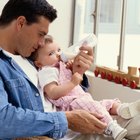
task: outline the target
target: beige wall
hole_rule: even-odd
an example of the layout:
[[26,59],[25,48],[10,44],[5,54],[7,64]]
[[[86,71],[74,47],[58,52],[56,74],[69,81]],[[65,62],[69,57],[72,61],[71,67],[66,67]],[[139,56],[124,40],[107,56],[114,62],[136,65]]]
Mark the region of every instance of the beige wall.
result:
[[47,1],[51,4],[57,9],[58,13],[58,18],[52,23],[50,27],[50,31],[49,33],[53,35],[58,41],[59,43],[62,47],[63,48],[70,46],[70,42],[72,29],[71,27],[72,27],[73,12],[72,8],[74,0],[49,0]]
[[8,1],[9,0],[0,0],[0,15],[1,13],[1,12],[4,6]]

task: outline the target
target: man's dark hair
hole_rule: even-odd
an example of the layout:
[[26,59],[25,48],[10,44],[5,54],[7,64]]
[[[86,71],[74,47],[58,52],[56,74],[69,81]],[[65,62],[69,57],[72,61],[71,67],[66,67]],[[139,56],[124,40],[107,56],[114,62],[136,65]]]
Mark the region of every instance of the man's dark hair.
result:
[[7,25],[11,23],[12,21],[20,16],[24,16],[26,18],[27,22],[27,24],[37,23],[38,22],[38,18],[41,16],[45,17],[47,19],[51,22],[57,17],[57,13],[56,9],[55,9],[45,0],[9,0],[5,6],[4,7],[2,13],[0,17],[0,25]]

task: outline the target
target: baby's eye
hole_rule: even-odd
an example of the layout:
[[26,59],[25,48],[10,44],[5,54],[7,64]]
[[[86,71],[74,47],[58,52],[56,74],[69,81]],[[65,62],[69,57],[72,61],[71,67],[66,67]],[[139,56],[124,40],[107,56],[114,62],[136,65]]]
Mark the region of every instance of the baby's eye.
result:
[[59,47],[58,52],[61,52],[61,49]]
[[49,52],[49,56],[53,55],[54,53],[55,52],[51,52],[50,54]]

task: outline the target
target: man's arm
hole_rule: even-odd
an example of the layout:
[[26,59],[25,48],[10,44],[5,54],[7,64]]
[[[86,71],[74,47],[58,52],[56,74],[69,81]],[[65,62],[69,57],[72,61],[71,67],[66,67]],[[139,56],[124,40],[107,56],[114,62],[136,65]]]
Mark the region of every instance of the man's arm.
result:
[[87,92],[90,85],[88,80],[88,76],[87,78],[86,74],[83,74],[83,79],[80,85],[81,85],[81,86],[85,92]]
[[[85,74],[85,71],[89,69],[93,61],[93,48],[85,46],[84,46],[80,48],[81,50],[81,51],[76,57],[74,60],[68,60],[66,64],[67,68],[71,69],[73,73],[78,72],[82,74],[83,76],[83,81],[81,83],[81,87],[82,87],[84,91],[88,91],[87,90],[89,86],[89,83],[87,78]],[[86,54],[85,52],[86,50]]]
[[97,133],[103,132],[104,128],[106,125],[97,119],[98,118],[100,119],[100,117],[96,118],[95,114],[91,115],[93,114],[87,112],[83,110],[79,111],[78,110],[67,112],[49,112],[44,113],[39,111],[35,111],[28,109],[24,109],[20,107],[17,107],[13,105],[8,102],[8,95],[4,89],[4,85],[1,78],[0,79],[0,127],[1,125],[0,138],[2,139],[7,138],[26,137],[42,135],[51,137],[52,138],[57,139],[61,138],[66,134],[67,128],[68,127],[73,130],[78,132],[85,133],[92,133],[96,131]]
[[86,111],[82,110],[76,110],[72,111],[66,112],[66,116],[68,121],[68,126],[70,130],[71,128],[71,130],[85,134],[92,134],[96,133],[101,134],[103,133],[106,127],[106,124],[100,121],[100,118],[101,120],[103,116],[99,115],[95,113],[90,113]]
[[[5,89],[6,88],[4,85],[2,78],[0,76],[0,129],[1,127],[0,134],[0,139],[11,138],[21,137],[38,136],[47,136],[52,138],[57,139],[61,138],[66,134],[68,125],[67,124],[67,120],[64,112],[54,112],[44,113],[39,111],[35,111],[28,109],[22,109],[24,108],[14,106],[14,105],[15,104],[7,102],[10,100],[8,94]],[[12,99],[13,101],[14,103],[14,99]],[[22,102],[26,102],[26,99],[25,101]],[[21,94],[23,93],[18,93]]]
[[93,60],[93,48],[86,46],[82,46],[80,49],[80,53],[75,57],[72,68],[73,73],[77,72],[81,74],[82,76],[84,74],[86,70],[87,70],[91,67]]

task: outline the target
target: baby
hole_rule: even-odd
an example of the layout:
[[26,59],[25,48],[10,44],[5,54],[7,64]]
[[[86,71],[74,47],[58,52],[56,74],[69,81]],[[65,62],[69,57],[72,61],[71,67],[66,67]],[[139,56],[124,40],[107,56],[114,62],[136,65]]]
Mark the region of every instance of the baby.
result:
[[[116,140],[120,140],[124,138],[127,134],[127,130],[121,127],[117,122],[117,121],[112,119],[111,115],[118,115],[126,119],[130,119],[131,118],[135,115],[139,113],[139,110],[136,109],[136,106],[140,106],[140,101],[135,102],[130,104],[124,103],[122,105],[118,99],[112,99],[114,100],[109,99],[98,101],[94,100],[91,95],[87,92],[86,92],[81,88],[80,84],[82,80],[82,75],[78,73],[72,73],[72,71],[66,67],[67,65],[63,62],[62,62],[60,57],[61,51],[59,45],[55,42],[51,36],[47,35],[45,39],[45,45],[39,48],[38,51],[32,54],[31,58],[34,62],[35,66],[39,69],[38,70],[39,83],[44,92],[45,99],[46,98],[47,98],[56,106],[59,111],[65,111],[77,109],[83,109],[91,112],[95,112],[100,114],[104,117],[100,120],[108,124],[104,133],[111,136]],[[131,108],[131,111],[129,111],[129,108]]]

